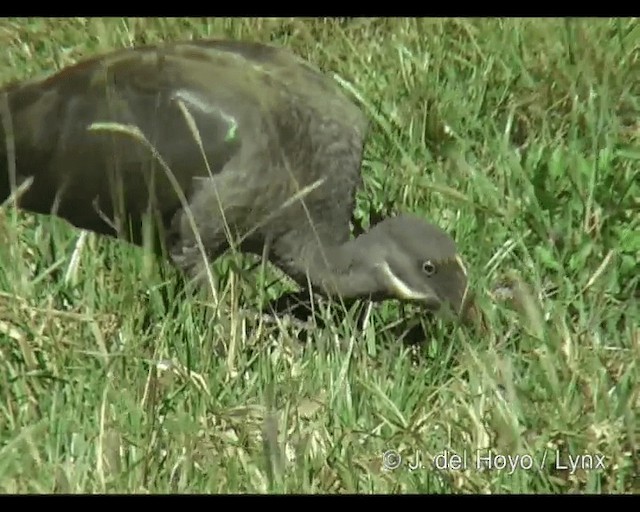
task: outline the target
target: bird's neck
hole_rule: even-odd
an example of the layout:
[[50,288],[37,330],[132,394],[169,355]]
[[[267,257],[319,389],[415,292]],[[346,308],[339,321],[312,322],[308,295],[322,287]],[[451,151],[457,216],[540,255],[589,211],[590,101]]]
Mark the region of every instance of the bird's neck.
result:
[[365,234],[341,244],[320,243],[316,240],[307,242],[295,258],[289,258],[285,261],[281,260],[278,264],[303,287],[311,287],[313,291],[324,296],[347,299],[366,298],[374,298],[379,292],[376,279],[375,270],[367,263],[368,259],[362,256]]

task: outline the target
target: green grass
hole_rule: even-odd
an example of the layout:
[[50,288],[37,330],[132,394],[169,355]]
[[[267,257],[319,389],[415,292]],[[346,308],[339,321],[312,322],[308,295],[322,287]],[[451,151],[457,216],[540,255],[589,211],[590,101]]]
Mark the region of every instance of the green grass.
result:
[[[234,37],[285,44],[339,79],[359,97],[372,124],[364,161],[366,188],[358,195],[358,214],[366,226],[370,215],[406,210],[422,213],[452,233],[464,254],[486,327],[457,327],[441,319],[429,322],[392,302],[374,306],[363,327],[329,317],[300,344],[294,327],[267,325],[240,311],[253,308],[261,290],[257,273],[231,272],[233,260],[219,261],[221,307],[176,298],[174,271],[124,243],[82,234],[57,219],[31,216],[10,207],[0,208],[0,492],[405,493],[638,492],[640,488],[639,292],[640,228],[640,23],[632,19],[510,20],[452,19],[231,20],[175,19],[1,19],[0,83],[47,73],[90,55],[133,44],[194,37]],[[398,341],[396,322],[412,314],[428,333],[422,346],[411,348]],[[519,459],[524,469],[478,470],[475,451]],[[466,470],[434,469],[429,462],[444,451],[467,455]],[[511,304],[494,300],[486,293],[507,278],[517,284]],[[562,469],[578,455],[604,456],[604,468]],[[383,454],[389,449],[405,457],[394,471],[383,469]],[[426,467],[411,472],[406,466],[418,451]],[[165,295],[177,310],[168,315]]]

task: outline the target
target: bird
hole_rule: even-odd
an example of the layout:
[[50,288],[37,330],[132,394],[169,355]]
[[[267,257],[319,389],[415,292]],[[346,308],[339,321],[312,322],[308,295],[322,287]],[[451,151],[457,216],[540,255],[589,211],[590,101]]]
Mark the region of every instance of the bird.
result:
[[468,289],[467,271],[453,238],[439,226],[414,213],[392,214],[355,238],[350,231],[357,191],[363,186],[361,166],[368,129],[367,117],[335,79],[285,47],[265,43],[216,39],[203,39],[130,47],[83,60],[51,74],[0,87],[0,204],[10,198],[15,206],[30,212],[58,216],[77,228],[143,245],[150,225],[156,249],[189,277],[201,276],[207,265],[232,248],[264,257],[302,287],[327,298],[412,301],[433,312],[447,307],[460,314]]

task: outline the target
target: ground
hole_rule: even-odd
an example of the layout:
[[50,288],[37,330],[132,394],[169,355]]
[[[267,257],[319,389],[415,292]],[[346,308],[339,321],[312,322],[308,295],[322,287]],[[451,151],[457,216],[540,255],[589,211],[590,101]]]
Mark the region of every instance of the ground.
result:
[[[185,492],[442,493],[639,492],[640,320],[639,299],[640,159],[640,25],[635,19],[308,19],[4,19],[0,20],[0,84],[49,72],[97,53],[141,43],[196,37],[230,37],[286,44],[340,81],[361,103],[372,124],[363,164],[366,187],[359,195],[357,216],[365,223],[382,212],[411,211],[423,214],[453,234],[465,259],[485,319],[482,326],[459,327],[444,319],[428,320],[391,302],[373,306],[362,324],[318,313],[325,321],[300,341],[293,326],[264,324],[251,315],[265,288],[259,272],[229,272],[250,263],[225,257],[220,263],[219,307],[175,298],[175,272],[138,249],[76,230],[56,219],[30,216],[5,204],[0,216],[0,492]],[[419,322],[427,340],[416,348],[398,340],[398,321]],[[279,294],[288,283],[268,287],[268,296]],[[496,288],[507,278],[511,288]]]

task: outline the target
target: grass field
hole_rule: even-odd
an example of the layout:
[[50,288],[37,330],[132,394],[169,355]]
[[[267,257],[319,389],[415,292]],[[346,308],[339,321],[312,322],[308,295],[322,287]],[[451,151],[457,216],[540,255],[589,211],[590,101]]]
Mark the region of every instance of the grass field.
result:
[[[220,260],[220,307],[176,299],[175,272],[136,248],[75,230],[60,220],[28,215],[7,205],[0,209],[0,493],[492,493],[631,493],[640,491],[640,330],[639,287],[640,233],[640,23],[633,19],[428,19],[193,19],[1,19],[0,83],[35,76],[110,49],[165,40],[220,36],[283,43],[339,79],[359,98],[372,123],[363,165],[366,187],[358,196],[358,215],[366,226],[371,214],[404,211],[420,212],[453,234],[466,261],[486,326],[456,326],[444,319],[427,319],[393,302],[374,305],[362,325],[320,312],[321,323],[300,342],[295,326],[266,324],[250,314],[264,289],[257,272],[244,272],[251,260]],[[404,326],[419,323],[424,343],[411,347],[397,338]],[[507,278],[512,285],[513,301],[499,301],[487,294]],[[273,298],[290,285],[284,281],[266,291]],[[466,468],[456,467],[456,454],[465,458]],[[176,309],[167,314],[167,295]]]

